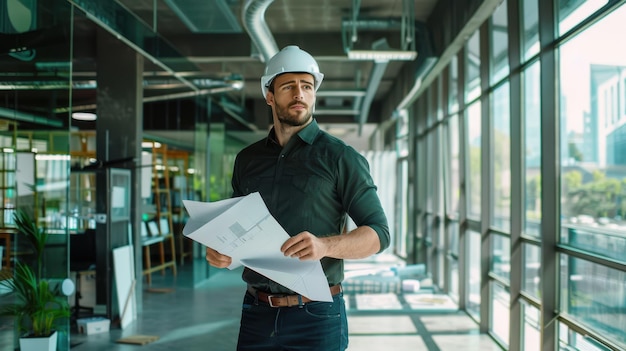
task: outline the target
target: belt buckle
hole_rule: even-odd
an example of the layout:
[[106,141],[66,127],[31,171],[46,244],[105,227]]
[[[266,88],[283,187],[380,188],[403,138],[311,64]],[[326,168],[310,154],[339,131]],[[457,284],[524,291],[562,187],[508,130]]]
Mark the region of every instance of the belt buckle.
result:
[[268,295],[267,297],[269,306],[272,307],[281,307],[279,306],[275,306],[272,301],[272,298],[276,297],[273,295]]

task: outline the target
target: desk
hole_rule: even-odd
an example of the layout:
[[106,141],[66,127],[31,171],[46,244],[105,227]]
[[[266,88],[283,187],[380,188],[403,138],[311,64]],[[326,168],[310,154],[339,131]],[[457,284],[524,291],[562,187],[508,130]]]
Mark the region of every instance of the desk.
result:
[[17,233],[16,229],[12,228],[0,228],[0,241],[2,242],[2,246],[4,246],[4,251],[2,259],[2,262],[0,262],[0,268],[5,269],[11,269],[12,251],[12,236]]

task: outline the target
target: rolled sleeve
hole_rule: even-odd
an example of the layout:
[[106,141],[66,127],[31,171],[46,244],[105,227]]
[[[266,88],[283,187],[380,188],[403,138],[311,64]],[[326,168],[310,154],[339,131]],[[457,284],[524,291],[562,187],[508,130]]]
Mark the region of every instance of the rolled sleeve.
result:
[[390,246],[390,238],[388,221],[377,192],[377,188],[374,183],[369,170],[369,165],[366,159],[360,154],[353,149],[347,148],[343,156],[339,160],[338,166],[340,183],[340,192],[344,197],[346,206],[345,210],[357,226],[368,226],[376,232],[379,238],[380,244],[379,254]]

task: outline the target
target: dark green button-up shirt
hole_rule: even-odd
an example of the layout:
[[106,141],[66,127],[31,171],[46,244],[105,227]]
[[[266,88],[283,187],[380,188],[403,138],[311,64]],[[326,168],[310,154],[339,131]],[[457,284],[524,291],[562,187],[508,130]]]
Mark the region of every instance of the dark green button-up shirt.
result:
[[[390,240],[387,220],[376,192],[376,188],[371,177],[366,159],[354,149],[338,139],[321,130],[314,119],[309,125],[293,136],[285,147],[281,147],[276,140],[273,128],[266,138],[247,147],[238,154],[235,162],[232,181],[233,196],[244,196],[254,192],[259,192],[270,212],[283,227],[289,235],[293,236],[303,231],[308,231],[319,237],[336,235],[342,233],[349,215],[357,226],[369,226],[379,235],[381,251],[387,248]],[[247,268],[243,272],[243,279],[250,285],[258,289],[275,293],[291,293],[288,289]],[[326,257],[320,260],[330,286],[340,283],[344,275],[343,260]]]

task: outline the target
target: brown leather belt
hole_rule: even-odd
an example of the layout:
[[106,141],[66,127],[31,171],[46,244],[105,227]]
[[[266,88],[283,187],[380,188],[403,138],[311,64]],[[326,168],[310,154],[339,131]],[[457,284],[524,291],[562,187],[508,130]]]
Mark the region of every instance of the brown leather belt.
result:
[[[284,307],[301,306],[307,303],[314,301],[304,296],[300,295],[296,295],[276,294],[268,293],[255,289],[252,287],[248,287],[248,292],[253,295],[257,297],[259,301],[266,303],[272,307]],[[338,284],[330,287],[330,291],[332,296],[339,294],[342,290],[341,284]]]

